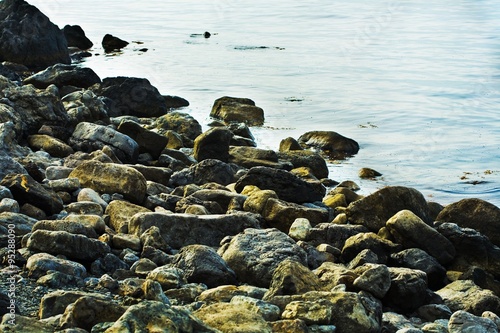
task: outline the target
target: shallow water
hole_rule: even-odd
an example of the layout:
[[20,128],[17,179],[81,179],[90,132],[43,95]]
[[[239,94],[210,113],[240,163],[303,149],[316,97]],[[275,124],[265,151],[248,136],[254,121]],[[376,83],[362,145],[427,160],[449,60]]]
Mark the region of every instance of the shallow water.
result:
[[[362,149],[350,160],[330,164],[330,178],[337,180],[355,180],[366,194],[385,185],[402,185],[417,188],[430,200],[445,204],[467,197],[478,197],[500,206],[500,19],[500,3],[493,0],[440,1],[436,4],[412,0],[404,1],[318,0],[303,2],[250,0],[180,1],[128,1],[65,0],[49,1],[28,1],[37,6],[57,25],[80,24],[94,44],[93,55],[82,64],[94,69],[101,78],[109,76],[135,76],[148,78],[163,94],[177,95],[188,99],[191,105],[184,110],[206,125],[214,99],[225,95],[252,98],[266,113],[265,127],[251,128],[261,148],[277,149],[281,139],[290,136],[297,138],[309,130],[332,130],[358,141]],[[118,55],[104,55],[99,43],[106,32],[133,42]],[[384,175],[379,181],[360,180],[356,174],[361,167],[372,167]],[[213,33],[209,39],[191,34],[202,34],[206,31]]]

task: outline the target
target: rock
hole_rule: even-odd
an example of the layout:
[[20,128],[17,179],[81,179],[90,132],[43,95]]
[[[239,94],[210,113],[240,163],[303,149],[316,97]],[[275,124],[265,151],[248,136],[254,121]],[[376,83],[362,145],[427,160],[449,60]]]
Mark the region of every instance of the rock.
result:
[[[202,128],[199,122],[189,114],[175,111],[159,117],[157,118],[156,125],[159,134],[167,136],[168,131],[173,131],[181,135],[184,143],[189,143],[189,141],[195,140],[202,132]],[[187,145],[192,148],[192,143],[191,145]]]
[[104,47],[105,52],[110,52],[117,51],[127,46],[129,43],[119,38],[109,34],[106,34],[103,38],[102,43],[103,49]]
[[346,213],[349,221],[353,224],[358,224],[365,225],[370,231],[377,232],[380,228],[384,227],[388,219],[397,213],[402,210],[409,210],[422,219],[425,223],[429,224],[433,221],[429,221],[429,209],[426,201],[423,195],[415,189],[399,186],[390,186],[381,189],[369,195],[362,199],[352,202],[347,208]]
[[[3,103],[8,105],[15,109],[15,114],[14,118],[3,120],[6,121],[11,120],[14,124],[16,139],[20,141],[28,136],[32,134],[36,134],[43,125],[54,126],[68,126],[69,122],[69,118],[59,98],[56,86],[51,86],[44,90],[35,89],[32,85],[25,85],[23,86],[13,86],[0,90],[0,98],[3,98]],[[0,118],[11,117],[7,115],[0,115]],[[6,111],[1,109],[0,111]]]
[[79,67],[75,65],[56,64],[30,76],[23,81],[24,84],[31,84],[40,89],[44,89],[53,84],[60,88],[64,86],[73,86],[81,88],[87,88],[97,83],[101,83],[101,80],[91,68]]
[[292,151],[282,152],[278,153],[278,158],[292,163],[294,168],[307,167],[311,169],[314,176],[319,179],[328,177],[329,171],[325,159],[319,154],[315,152],[307,150],[290,150]]
[[111,147],[114,154],[123,162],[135,162],[137,159],[139,151],[139,146],[133,139],[109,127],[86,122],[81,122],[76,127],[68,143],[76,150],[83,151],[89,153],[93,151],[101,149],[106,145]]
[[162,251],[169,252],[171,251],[171,249],[167,242],[163,238],[161,235],[161,231],[158,227],[154,226],[149,228],[140,235],[141,242],[144,248],[149,246]]
[[500,312],[500,298],[493,293],[492,291],[483,289],[479,287],[469,280],[457,280],[447,285],[443,288],[435,292],[443,299],[443,301],[453,312],[461,310],[469,312],[479,317],[484,311],[490,311],[498,315]]
[[235,236],[222,242],[218,252],[227,263],[235,272],[239,281],[261,287],[268,287],[272,279],[273,272],[283,259],[290,259],[295,260],[306,266],[306,253],[299,247],[295,243],[291,238],[276,229],[266,229],[264,230],[248,228],[242,232]]
[[318,277],[305,266],[295,260],[285,259],[276,268],[273,273],[268,293],[265,294],[264,299],[270,299],[277,295],[292,295],[303,294],[310,291],[316,291],[321,289],[321,285]]
[[109,226],[113,228],[116,232],[123,233],[128,233],[128,225],[129,221],[135,214],[140,213],[144,213],[151,212],[150,210],[140,206],[121,200],[112,200],[108,205],[105,212],[109,217]]
[[320,299],[314,302],[308,301],[293,301],[286,305],[285,309],[282,314],[282,319],[299,319],[304,321],[308,325],[324,325],[330,323],[333,312],[333,308],[332,303],[324,299]]
[[304,134],[299,137],[298,142],[303,146],[309,148],[313,147],[319,149],[331,158],[336,159],[343,159],[356,154],[359,150],[359,144],[355,141],[332,131],[312,131]]
[[300,205],[273,198],[269,198],[266,203],[264,210],[262,211],[262,215],[269,224],[270,226],[278,229],[286,233],[288,233],[293,222],[298,218],[306,218],[314,225],[320,223],[329,221],[329,214],[328,210],[321,208],[310,208]]
[[0,201],[0,213],[6,212],[19,213],[20,211],[20,207],[17,201],[13,199],[7,198],[5,198]]
[[142,203],[146,195],[147,187],[146,180],[142,174],[136,170],[130,167],[122,165],[110,163],[103,163],[96,161],[85,161],[74,169],[69,176],[73,178],[78,178],[82,187],[88,187],[103,193],[120,193],[126,198],[135,203]]
[[106,253],[108,254],[103,253],[101,258],[96,259],[91,265],[91,273],[96,276],[101,276],[105,274],[112,274],[119,270],[129,270],[130,266],[115,255],[111,253]]
[[222,128],[212,128],[197,137],[194,142],[194,146],[193,155],[196,160],[201,161],[207,159],[217,159],[223,162],[229,162],[229,146],[232,134],[228,129]]
[[241,192],[246,185],[253,185],[263,190],[274,190],[278,197],[282,200],[294,203],[299,203],[321,201],[326,192],[326,190],[320,182],[313,183],[305,181],[289,172],[282,170],[265,167],[253,167],[243,176],[236,182],[235,189],[237,192]]
[[424,305],[427,295],[427,278],[425,273],[421,271],[404,268],[389,267],[391,282],[390,288],[383,299],[384,304],[392,308],[396,309],[396,312],[409,313]]
[[54,191],[46,189],[32,178],[31,176],[22,174],[10,174],[3,179],[0,183],[0,185],[7,187],[13,195],[17,202],[21,205],[27,203],[31,203],[35,204],[49,215],[56,214],[60,212],[63,208],[63,204],[61,200]]
[[50,166],[46,168],[45,173],[46,179],[51,180],[64,179],[68,178],[69,175],[73,169],[74,168],[70,168],[62,166]]
[[50,154],[51,156],[64,158],[74,153],[73,149],[68,145],[60,140],[46,135],[35,134],[28,137],[28,142],[30,146],[33,150],[43,150]]
[[172,109],[184,107],[189,106],[189,102],[185,99],[181,97],[177,96],[166,95],[162,96],[164,97],[168,109]]
[[500,208],[490,203],[480,199],[464,199],[447,206],[440,212],[436,219],[437,221],[454,223],[463,228],[471,228],[476,230],[488,237],[494,245],[500,246]]
[[79,190],[80,186],[79,180],[76,178],[67,178],[63,179],[51,180],[46,183],[51,189],[55,191],[60,195],[60,192],[63,192],[72,193],[78,190]]
[[[261,190],[257,188],[248,194],[248,196],[243,205],[243,210],[259,214],[263,215],[262,214],[267,204],[267,201],[271,198],[278,199],[276,193],[272,190]],[[245,189],[240,193],[246,193]]]
[[291,225],[289,229],[288,235],[295,240],[306,240],[311,229],[312,229],[312,225],[311,224],[307,218],[296,218]]
[[[128,165],[141,173],[145,178],[148,182],[148,193],[149,195],[150,185],[152,181],[157,188],[162,188],[158,184],[166,185],[162,187],[163,189],[168,185],[170,178],[173,173],[172,169],[161,167],[145,166],[143,165],[138,164],[134,165]],[[155,194],[170,192],[166,188],[165,191],[161,191]]]
[[224,303],[216,303],[202,308],[194,312],[194,315],[208,325],[223,332],[234,333],[271,333],[271,330],[266,322],[261,315],[250,310],[244,304]]
[[45,252],[56,255],[64,255],[71,259],[89,261],[94,260],[110,252],[110,249],[108,245],[98,240],[89,238],[85,236],[72,234],[64,231],[57,231],[37,230],[31,234],[27,242],[28,249],[40,252]]
[[56,328],[50,324],[39,321],[35,318],[28,317],[15,314],[11,315],[10,313],[4,315],[0,324],[0,331],[6,333],[14,332],[17,333],[29,333],[33,332],[42,333],[53,333]]
[[328,223],[320,223],[313,227],[309,232],[307,236],[304,240],[316,246],[320,244],[325,243],[329,244],[339,249],[343,248],[347,239],[348,239],[352,236],[363,233],[366,233],[368,230],[364,226],[358,225],[350,225],[348,224],[344,225]]
[[368,249],[375,253],[381,262],[386,263],[391,254],[397,252],[401,251],[401,246],[383,238],[373,233],[370,232],[366,233],[360,233],[350,237],[345,241],[345,245],[342,249],[342,258],[344,262],[348,262],[364,249]]
[[421,249],[417,248],[411,248],[391,255],[391,261],[397,266],[420,270],[426,273],[429,287],[434,290],[438,289],[443,287],[446,279],[446,269],[434,258]]
[[416,312],[417,316],[425,321],[431,321],[429,322],[435,321],[439,319],[449,319],[452,314],[451,310],[447,306],[443,304],[428,304],[422,306],[418,308]]
[[164,290],[176,289],[181,287],[187,284],[185,273],[182,269],[169,265],[165,265],[156,268],[149,272],[146,279],[158,282]]
[[166,146],[168,142],[168,138],[164,136],[144,128],[138,124],[132,121],[122,121],[118,127],[118,131],[126,135],[134,140],[139,146],[139,154],[148,153],[155,159],[158,159],[163,150]]
[[82,28],[78,25],[65,25],[62,30],[67,41],[69,47],[76,47],[82,50],[86,50],[92,48],[93,44],[86,36]]
[[[104,212],[108,205],[108,203],[107,202],[103,200],[97,192],[90,188],[82,188],[79,192],[77,197],[77,201],[79,202],[83,201],[92,202],[99,204],[103,209]],[[74,169],[70,169],[70,174],[71,172]]]
[[63,231],[74,234],[78,234],[83,235],[87,237],[97,239],[98,236],[95,230],[92,226],[84,225],[84,224],[69,220],[41,220],[36,223],[33,227],[32,231],[40,230],[59,231]]
[[208,183],[214,182],[225,186],[233,182],[235,178],[235,170],[228,164],[216,159],[205,159],[199,163],[194,165],[190,167],[190,171],[192,174],[194,184],[201,185]]
[[111,99],[108,112],[109,116],[114,117],[125,115],[130,115],[140,117],[158,117],[167,113],[166,103],[163,97],[155,87],[151,85],[147,79],[130,77],[113,77],[103,79],[101,84],[94,87],[93,90],[96,95],[103,96]]
[[111,327],[106,330],[106,333],[131,332],[135,331],[130,327],[147,327],[150,332],[187,332],[214,333],[218,332],[198,319],[188,311],[179,307],[173,307],[157,301],[143,301],[140,303],[129,307],[126,311]]
[[265,166],[273,168],[284,169],[291,169],[291,165],[287,163],[280,162],[276,153],[272,150],[268,150],[260,149],[252,147],[237,146],[233,146],[229,148],[229,162],[236,164],[245,168],[251,168],[257,166]]
[[415,214],[408,210],[402,210],[389,219],[386,223],[386,228],[397,243],[401,244],[406,248],[419,248],[425,251],[432,256],[436,258],[439,263],[443,265],[450,263],[454,258],[456,253],[455,248],[449,240],[433,228],[424,222]]
[[370,168],[361,168],[358,173],[358,175],[360,178],[367,179],[372,179],[377,177],[382,176],[382,174],[375,170]]
[[291,137],[284,138],[286,139],[281,140],[279,147],[279,152],[281,152],[302,151],[303,149],[299,143],[298,141]]
[[0,212],[0,227],[7,229],[9,224],[14,224],[16,227],[16,235],[23,236],[31,232],[33,225],[38,221],[35,219],[30,217],[23,214],[11,212]]
[[385,265],[373,264],[364,264],[356,269],[355,273],[359,275],[353,282],[353,286],[358,289],[366,291],[378,298],[381,299],[386,295],[391,286],[391,277],[389,269]]
[[210,215],[200,216],[183,214],[143,213],[133,215],[129,222],[129,233],[139,236],[148,229],[154,226],[158,227],[164,240],[173,248],[179,249],[186,245],[197,244],[217,247],[222,239],[227,236],[235,235],[247,228],[259,228],[259,221],[251,214],[244,214]]
[[476,332],[493,333],[498,332],[498,327],[491,319],[479,317],[469,313],[465,311],[456,311],[450,318],[448,326],[448,331],[451,333],[472,332]]
[[80,122],[92,122],[101,121],[105,123],[109,123],[108,109],[102,97],[98,97],[90,90],[81,90],[70,93],[64,96],[61,100],[73,126],[77,126]]
[[219,190],[201,189],[188,196],[187,198],[195,198],[204,201],[212,201],[216,202],[221,206],[224,211],[227,211],[230,204],[237,202],[241,207],[247,198],[246,196],[228,191],[229,190]]
[[145,258],[140,258],[140,259],[133,263],[131,267],[130,266],[130,271],[136,275],[142,278],[146,277],[150,272],[156,268],[157,268],[157,266],[152,260]]
[[142,250],[141,241],[139,237],[134,235],[125,234],[119,233],[120,234],[113,235],[112,242],[112,244],[113,248],[118,249],[130,249],[136,251],[140,251]]
[[225,96],[215,100],[210,115],[210,117],[222,120],[227,123],[236,122],[243,122],[250,126],[260,126],[264,124],[264,111],[260,108],[256,106],[254,101],[246,98],[237,98]]
[[71,62],[67,47],[67,42],[63,34],[58,27],[54,24],[41,12],[35,7],[22,0],[11,0],[7,1],[3,1],[0,7],[0,30],[5,32],[0,39],[0,61],[9,61],[25,65],[31,68],[43,68],[58,63],[68,64]]
[[189,245],[182,248],[173,262],[174,265],[184,271],[188,282],[193,283],[203,283],[211,288],[221,285],[228,285],[237,283],[234,271],[231,270],[223,259],[219,256],[215,250],[205,245]]
[[249,296],[237,295],[231,299],[230,303],[238,305],[244,305],[250,310],[259,314],[267,321],[274,321],[279,319],[281,312],[278,306],[269,303]]
[[26,266],[29,272],[29,276],[36,279],[44,275],[49,271],[55,271],[63,273],[69,275],[81,278],[85,278],[87,276],[87,272],[84,266],[76,262],[65,259],[58,258],[54,256],[47,253],[38,253],[31,256],[28,260]]

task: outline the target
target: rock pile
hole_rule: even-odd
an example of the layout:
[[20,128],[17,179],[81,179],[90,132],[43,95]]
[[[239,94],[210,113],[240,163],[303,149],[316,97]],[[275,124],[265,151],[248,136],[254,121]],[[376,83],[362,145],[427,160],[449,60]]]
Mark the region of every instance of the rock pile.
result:
[[[336,182],[330,179],[324,156],[347,156],[358,153],[358,143],[335,132],[307,132],[298,139],[285,138],[277,151],[257,148],[249,127],[263,123],[263,111],[250,99],[223,97],[215,101],[212,115],[223,122],[203,133],[200,124],[188,114],[170,109],[167,99],[145,79],[120,77],[101,80],[89,69],[56,64],[38,73],[16,72],[9,76],[0,76],[0,292],[0,331],[8,332],[372,332],[497,332],[500,327],[500,258],[500,208],[479,199],[465,199],[445,207],[427,200],[418,190],[399,186],[386,187],[364,197],[355,193],[359,188],[353,181]],[[20,1],[4,1],[4,7]],[[369,168],[371,177],[379,173]]]

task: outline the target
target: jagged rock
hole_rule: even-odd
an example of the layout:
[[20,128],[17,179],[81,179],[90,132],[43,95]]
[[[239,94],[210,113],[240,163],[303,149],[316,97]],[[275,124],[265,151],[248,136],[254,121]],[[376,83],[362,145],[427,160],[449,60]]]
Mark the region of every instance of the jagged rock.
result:
[[319,179],[323,178],[327,178],[329,173],[328,167],[324,158],[319,154],[315,152],[307,150],[289,150],[291,151],[282,152],[278,153],[278,158],[292,163],[294,168],[307,167],[311,169],[314,176]]
[[358,224],[366,226],[370,231],[377,232],[380,228],[384,227],[388,219],[397,213],[402,210],[409,210],[422,219],[425,223],[430,224],[429,213],[429,209],[425,198],[421,193],[414,189],[400,186],[390,186],[381,189],[359,200],[352,202],[347,208],[346,213],[349,221],[353,224]]
[[62,30],[67,41],[69,47],[76,47],[82,50],[86,50],[92,47],[93,43],[86,37],[85,33],[82,28],[78,25],[65,25]]
[[[222,242],[218,252],[227,263],[235,272],[239,281],[244,282],[261,287],[268,287],[272,279],[273,270],[285,259],[290,259],[295,260],[303,265],[307,264],[305,251],[300,248],[289,236],[276,229],[266,229],[262,230],[252,228],[248,228],[234,237],[227,238]],[[266,257],[266,261],[261,259]]]
[[213,128],[201,134],[196,138],[194,142],[194,146],[193,155],[196,160],[200,161],[208,159],[217,159],[223,162],[229,162],[229,146],[232,134],[228,129],[222,128]]
[[45,252],[56,255],[64,255],[71,259],[80,260],[85,260],[90,261],[105,255],[111,251],[108,245],[98,240],[89,238],[85,236],[72,234],[64,231],[57,231],[37,230],[31,234],[27,242],[28,249],[40,252]]
[[173,307],[157,301],[143,301],[140,303],[129,307],[126,311],[111,327],[106,330],[106,333],[114,333],[131,332],[136,331],[130,327],[148,327],[148,330],[152,332],[188,332],[211,333],[219,332],[208,326],[203,322],[198,319],[187,310],[180,307]]
[[343,159],[356,154],[359,150],[359,144],[355,141],[332,131],[312,131],[304,134],[299,137],[298,142],[302,145],[309,148],[311,147],[318,148],[331,158],[336,159]]
[[353,282],[353,286],[359,290],[363,290],[369,292],[377,298],[382,299],[387,293],[391,286],[391,277],[390,272],[387,266],[383,265],[375,264],[365,264],[355,269],[355,273],[359,275]]
[[140,117],[158,117],[167,113],[166,103],[163,97],[159,92],[156,87],[152,86],[147,79],[130,77],[110,77],[102,79],[102,83],[93,87],[93,91],[97,95],[106,97],[110,99],[108,114],[112,117],[116,117],[124,115],[130,115]]
[[85,278],[87,276],[87,272],[84,266],[76,262],[65,259],[58,258],[54,256],[47,253],[38,253],[31,256],[28,260],[26,266],[29,272],[29,276],[33,278],[38,278],[44,275],[49,271],[55,271],[63,273],[69,275],[81,278]]
[[427,278],[425,272],[420,271],[407,268],[393,267],[389,267],[391,282],[390,287],[383,299],[384,304],[395,309],[399,312],[408,313],[414,311],[425,303],[427,295]]
[[158,227],[154,226],[149,228],[140,235],[141,242],[143,246],[144,247],[145,247],[149,246],[162,251],[169,252],[170,252],[171,249],[167,242],[165,241],[161,235],[161,231]]
[[146,129],[135,122],[126,120],[122,121],[118,127],[118,131],[126,135],[131,138],[138,143],[139,147],[139,154],[148,153],[155,159],[158,159],[163,150],[166,146],[168,142],[168,138],[164,136],[154,132]]
[[252,147],[236,146],[231,146],[229,149],[229,162],[236,164],[245,168],[251,168],[257,166],[264,166],[273,168],[284,169],[291,170],[293,166],[289,163],[284,163],[278,160],[278,155],[272,150],[268,150],[260,149]]
[[212,327],[223,332],[256,333],[271,333],[271,330],[261,315],[250,310],[244,304],[224,303],[216,303],[202,308],[194,312],[194,315],[201,320]]
[[448,329],[449,333],[474,332],[494,333],[498,332],[498,327],[491,319],[479,317],[469,313],[465,311],[456,311],[449,319]]
[[68,64],[71,62],[67,47],[67,41],[60,29],[54,24],[41,12],[35,7],[22,0],[8,0],[2,2],[0,6],[0,30],[4,32],[0,40],[0,61],[9,61],[25,65],[31,68],[43,68],[58,63]]
[[140,213],[144,213],[151,212],[150,210],[140,206],[121,200],[112,200],[108,205],[105,212],[109,217],[109,224],[116,232],[123,233],[128,233],[128,224],[133,215]]
[[406,248],[419,248],[425,251],[436,259],[440,264],[445,265],[452,261],[455,256],[456,252],[455,248],[449,240],[433,228],[424,222],[415,214],[408,210],[402,210],[389,219],[386,224],[386,228],[397,243],[401,244]]
[[351,260],[359,253],[364,249],[368,249],[375,253],[382,263],[386,263],[391,254],[397,252],[401,251],[401,246],[370,232],[366,233],[360,233],[350,237],[345,241],[345,245],[342,249],[342,259],[346,262]]
[[172,247],[178,249],[191,244],[197,244],[211,246],[218,246],[220,242],[224,237],[237,234],[247,228],[259,228],[259,222],[254,215],[249,214],[208,215],[202,216],[182,214],[142,213],[133,216],[129,222],[129,233],[139,236],[148,229],[153,226],[158,227],[164,240]]
[[443,222],[449,222],[454,223],[463,228],[471,228],[476,230],[488,237],[494,245],[500,246],[500,208],[490,203],[480,199],[464,199],[446,206],[439,214],[436,219],[436,221]]
[[228,123],[235,122],[242,122],[247,124],[250,126],[259,126],[264,124],[264,112],[262,108],[255,106],[255,102],[246,98],[237,98],[225,96],[215,100],[210,115],[210,117],[223,120],[223,121]]
[[142,203],[146,195],[147,187],[146,180],[142,174],[136,170],[127,166],[111,163],[103,163],[91,160],[82,163],[71,172],[70,177],[74,178],[78,178],[82,187],[88,187],[103,193],[120,193],[126,198],[136,203]]
[[479,317],[484,311],[490,311],[498,315],[500,312],[500,298],[493,293],[492,291],[480,288],[470,280],[456,280],[436,292],[443,300],[446,305],[454,312],[461,310],[469,312]]
[[23,174],[10,174],[3,179],[0,183],[0,185],[7,187],[13,195],[16,200],[21,205],[28,203],[34,204],[49,215],[56,214],[60,212],[63,208],[63,204],[61,200],[54,191],[45,188],[33,179],[31,176]]
[[61,101],[70,119],[71,124],[75,126],[82,122],[92,122],[101,121],[105,123],[109,123],[108,110],[103,97],[97,96],[90,90],[82,90],[73,92],[64,96]]
[[274,190],[278,197],[282,200],[294,203],[299,203],[321,201],[326,192],[326,190],[320,182],[313,183],[305,181],[289,172],[282,170],[265,167],[253,167],[243,176],[236,181],[235,190],[240,193],[246,185],[253,185],[263,190]]
[[84,225],[84,224],[69,220],[41,220],[34,224],[32,231],[40,230],[59,231],[63,231],[74,234],[78,234],[83,235],[90,238],[97,238],[98,236],[95,230],[92,226]]
[[264,210],[262,211],[262,215],[272,228],[274,227],[284,232],[288,233],[293,222],[298,218],[306,218],[314,225],[320,223],[329,221],[329,214],[328,210],[321,208],[311,208],[277,199],[273,198],[269,198],[266,203]]
[[210,288],[211,288],[221,285],[228,285],[237,283],[234,271],[229,268],[227,264],[217,253],[214,249],[205,245],[189,245],[182,248],[174,260],[172,264],[181,269],[185,272],[185,276],[188,282],[193,283],[204,283]]
[[137,159],[139,151],[139,146],[133,139],[109,127],[86,122],[81,122],[76,127],[68,143],[76,150],[83,151],[89,153],[107,146],[111,147],[114,154],[123,162],[135,162]]
[[97,75],[91,68],[79,67],[74,65],[56,64],[55,65],[48,67],[42,71],[34,74],[30,76],[23,81],[24,84],[31,84],[40,89],[45,89],[52,84],[53,84],[60,88],[67,85],[83,88],[87,88],[102,81],[100,79]]
[[104,47],[105,52],[111,52],[119,50],[127,46],[129,43],[119,38],[109,34],[106,34],[103,38],[102,43],[103,49]]
[[60,140],[47,135],[35,134],[31,135],[27,138],[30,146],[33,150],[43,150],[50,154],[51,156],[64,158],[74,153],[73,149],[68,145]]

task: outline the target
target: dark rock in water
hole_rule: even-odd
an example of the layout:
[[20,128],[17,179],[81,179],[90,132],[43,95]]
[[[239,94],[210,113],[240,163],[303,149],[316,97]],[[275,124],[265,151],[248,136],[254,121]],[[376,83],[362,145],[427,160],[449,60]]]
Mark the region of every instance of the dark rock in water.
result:
[[290,137],[289,137],[282,140],[281,140],[280,144],[279,149],[280,152],[299,151],[303,150],[303,149],[298,142],[294,138]]
[[114,117],[125,115],[130,115],[140,117],[158,117],[167,113],[167,106],[164,98],[159,92],[147,79],[130,77],[112,77],[103,79],[101,84],[94,86],[93,90],[96,95],[107,97],[111,100],[109,107],[109,116]]
[[259,107],[255,106],[255,102],[246,98],[237,98],[225,96],[215,101],[210,114],[211,117],[222,120],[227,123],[234,122],[242,122],[247,124],[250,126],[259,126],[264,124],[264,111]]
[[166,95],[168,96],[164,96],[165,101],[167,106],[167,108],[171,109],[172,108],[179,108],[189,106],[189,102],[185,99],[181,97]]
[[358,173],[359,177],[362,178],[366,178],[371,179],[377,177],[382,176],[382,174],[375,170],[370,168],[361,168]]
[[103,38],[102,43],[103,49],[104,47],[105,52],[112,52],[116,50],[119,50],[127,46],[129,43],[119,38],[109,34],[106,34]]
[[489,238],[493,244],[500,246],[500,208],[484,200],[472,198],[473,199],[464,199],[446,206],[439,214],[436,219],[437,221],[454,223],[463,228],[471,228],[480,232]]
[[201,161],[207,159],[217,159],[223,162],[228,162],[229,158],[229,146],[232,134],[228,129],[222,128],[212,128],[197,137],[194,143],[194,148],[193,155],[196,160]]
[[82,50],[86,50],[92,47],[93,43],[86,37],[85,33],[82,28],[78,25],[66,25],[62,30],[67,41],[69,47],[77,47]]
[[235,188],[237,192],[241,192],[246,185],[253,185],[263,189],[274,190],[280,199],[290,202],[299,203],[321,201],[326,193],[326,190],[320,182],[312,183],[313,182],[308,182],[287,171],[265,167],[256,167],[252,168],[236,182]]
[[414,189],[400,186],[390,186],[381,189],[359,200],[352,202],[347,208],[346,213],[349,221],[354,224],[358,224],[366,226],[371,231],[376,232],[386,224],[387,220],[400,211],[406,209],[412,212],[428,224],[432,222],[429,218],[429,208],[424,196],[418,191]]
[[359,150],[359,144],[355,141],[332,131],[312,131],[304,134],[299,137],[298,142],[302,145],[308,148],[312,147],[319,149],[332,159],[342,159],[356,154]]
[[34,180],[31,176],[23,174],[10,174],[3,179],[0,183],[0,185],[8,187],[14,197],[20,204],[29,203],[43,210],[49,215],[58,214],[63,208],[63,204],[61,200],[54,191],[48,190]]
[[66,38],[60,29],[35,7],[22,0],[5,0],[0,3],[0,31],[4,32],[0,35],[0,61],[9,61],[25,65],[31,68],[36,69],[44,68],[57,63],[62,63],[67,64],[71,63],[68,51]]
[[72,65],[57,64],[47,68],[44,70],[29,77],[24,80],[24,84],[33,84],[36,88],[43,89],[47,88],[49,85],[54,84],[59,87],[67,86],[68,85],[83,88],[87,88],[97,83],[101,83],[101,80],[91,68],[83,68]]

